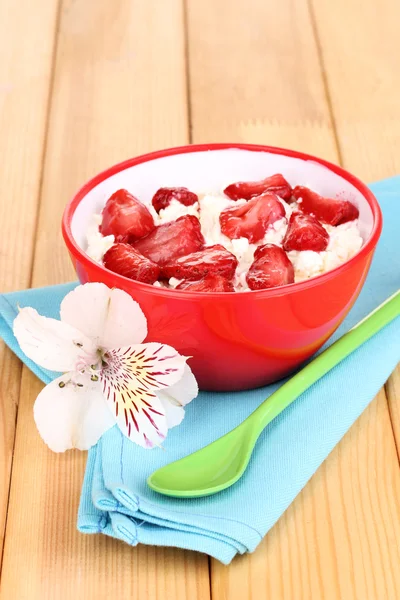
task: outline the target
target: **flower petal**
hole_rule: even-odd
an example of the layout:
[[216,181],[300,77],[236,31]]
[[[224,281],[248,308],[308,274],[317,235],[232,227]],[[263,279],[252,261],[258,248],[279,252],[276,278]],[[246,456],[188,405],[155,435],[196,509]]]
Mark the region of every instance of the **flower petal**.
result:
[[185,412],[183,407],[198,395],[198,384],[189,366],[190,365],[185,365],[184,373],[181,379],[176,383],[167,389],[158,391],[155,393],[161,402],[166,415],[168,427],[169,429],[180,424],[184,418]]
[[164,440],[167,434],[168,428],[164,410],[160,401],[154,393],[138,394],[134,395],[128,388],[122,388],[113,390],[108,397],[109,404],[113,411],[118,425],[124,435],[132,441],[145,448],[152,448],[161,444]]
[[105,354],[104,359],[107,364],[102,370],[102,374],[105,384],[113,388],[120,384],[129,384],[129,389],[144,393],[148,390],[157,390],[172,386],[182,378],[187,359],[170,346],[157,343],[147,343],[110,350]]
[[37,397],[34,407],[34,418],[40,434],[48,446],[55,452],[63,452],[68,449],[73,448],[85,450],[96,444],[102,434],[115,425],[115,420],[103,396],[99,383],[76,384],[71,381],[71,374],[67,373],[48,384]]
[[143,342],[147,334],[147,321],[138,303],[134,301],[130,295],[119,289],[111,289],[101,283],[88,283],[77,287],[65,297],[61,304],[60,311],[62,321],[75,327],[94,340],[97,345],[106,349],[117,348]]
[[158,446],[166,436],[168,427],[164,409],[154,391],[166,388],[178,382],[183,376],[187,359],[179,355],[174,349],[169,346],[154,343],[150,343],[117,349],[109,350],[104,357],[106,364],[101,371],[100,376],[103,393],[113,408],[113,412],[124,435],[144,447]]
[[21,309],[13,324],[14,334],[22,350],[29,358],[42,367],[54,371],[65,371],[74,370],[81,357],[95,354],[95,348],[91,340],[69,324],[39,315],[37,311],[30,307]]

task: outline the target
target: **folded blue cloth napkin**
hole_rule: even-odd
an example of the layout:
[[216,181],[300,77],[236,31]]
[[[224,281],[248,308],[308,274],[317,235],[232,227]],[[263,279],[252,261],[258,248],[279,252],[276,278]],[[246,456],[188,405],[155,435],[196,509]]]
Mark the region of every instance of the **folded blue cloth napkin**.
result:
[[[236,554],[253,551],[267,532],[283,513],[323,461],[372,399],[400,360],[400,318],[398,318],[315,384],[269,425],[260,438],[246,473],[235,486],[214,496],[196,499],[177,499],[160,496],[147,487],[146,479],[154,470],[191,452],[214,440],[238,424],[281,384],[276,384],[260,389],[236,393],[203,393],[187,407],[185,420],[180,426],[170,431],[164,449],[144,450],[124,438],[117,427],[111,428],[89,453],[78,517],[78,530],[87,533],[103,533],[134,545],[139,543],[180,547],[204,552],[228,564]],[[384,215],[384,230],[366,283],[356,305],[330,341],[334,341],[400,287],[399,225],[400,221],[400,176],[370,186],[378,196]],[[41,369],[26,358],[19,349],[11,329],[18,305],[35,307],[40,313],[58,318],[60,301],[76,284],[58,286],[13,293],[0,297],[0,333],[10,347],[42,381],[47,382],[55,375]]]

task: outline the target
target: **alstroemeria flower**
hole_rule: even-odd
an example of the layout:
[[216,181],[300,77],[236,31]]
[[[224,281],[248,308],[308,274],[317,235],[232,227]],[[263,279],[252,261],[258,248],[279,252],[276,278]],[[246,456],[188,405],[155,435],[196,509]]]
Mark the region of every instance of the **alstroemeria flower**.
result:
[[197,383],[186,361],[173,347],[158,343],[142,343],[147,334],[147,321],[139,305],[124,291],[110,288],[100,283],[90,283],[77,287],[63,299],[60,309],[61,321],[39,315],[32,307],[22,308],[14,322],[14,333],[24,353],[37,364],[46,369],[63,373],[44,388],[37,398],[34,407],[34,417],[41,436],[52,450],[60,452],[70,448],[88,449],[98,441],[102,434],[117,423],[124,435],[142,447],[149,448],[160,444],[165,439],[168,429],[180,423],[184,416],[184,406],[199,394]]

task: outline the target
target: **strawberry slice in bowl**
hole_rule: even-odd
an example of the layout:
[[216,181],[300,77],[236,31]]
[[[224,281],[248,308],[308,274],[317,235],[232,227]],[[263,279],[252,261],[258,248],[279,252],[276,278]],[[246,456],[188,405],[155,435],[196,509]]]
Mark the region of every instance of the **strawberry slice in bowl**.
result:
[[163,209],[167,208],[174,199],[185,206],[190,206],[198,202],[198,196],[185,187],[165,187],[159,189],[154,195],[152,199],[152,204],[155,210],[159,213]]
[[314,216],[297,212],[293,212],[290,218],[288,226],[282,245],[285,251],[305,251],[309,250],[317,252],[326,250],[329,242],[329,234],[321,224]]
[[106,252],[103,258],[103,263],[106,268],[114,272],[134,280],[150,284],[156,283],[160,275],[160,267],[150,260],[142,255],[130,245],[126,243],[116,243]]
[[199,280],[193,281],[189,281],[185,280],[180,283],[176,288],[178,290],[185,290],[195,292],[235,292],[234,287],[232,281],[221,275],[213,275],[211,274],[206,276]]
[[268,192],[274,193],[285,200],[290,200],[292,193],[292,189],[289,183],[285,179],[282,174],[275,174],[263,180],[254,182],[239,182],[231,184],[224,189],[224,193],[232,200],[244,199],[248,200],[263,193]]
[[163,266],[181,257],[203,249],[205,242],[204,238],[201,232],[199,219],[192,215],[186,215],[175,220],[158,226],[146,237],[134,243],[133,247],[142,254],[157,264]]
[[100,227],[100,231],[103,236],[114,235],[116,241],[127,242],[131,243],[149,234],[155,227],[154,219],[147,207],[125,189],[120,189],[113,194],[108,200],[102,212],[102,221]]
[[313,215],[327,224],[335,226],[357,219],[359,216],[359,209],[353,204],[346,200],[324,197],[306,187],[300,186],[296,186],[293,191],[293,197],[298,203],[299,208],[302,212]]
[[222,245],[218,244],[207,247],[203,250],[180,257],[164,265],[162,269],[162,275],[168,279],[173,277],[177,279],[192,280],[198,280],[209,275],[220,275],[229,280],[233,278],[238,262],[236,256],[230,252]]
[[269,225],[286,216],[285,209],[275,194],[269,192],[255,197],[244,204],[225,209],[221,213],[219,219],[222,233],[231,239],[237,239],[243,237],[247,238],[250,243],[255,243],[261,240],[264,236]]
[[254,255],[254,260],[247,274],[246,279],[248,285],[251,290],[258,290],[276,287],[294,283],[294,268],[291,262],[282,248],[273,244],[267,244],[258,247]]

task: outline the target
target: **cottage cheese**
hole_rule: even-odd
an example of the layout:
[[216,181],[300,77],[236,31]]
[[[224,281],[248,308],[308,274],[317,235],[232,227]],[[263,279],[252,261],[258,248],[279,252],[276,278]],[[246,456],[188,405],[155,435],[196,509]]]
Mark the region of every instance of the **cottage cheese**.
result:
[[94,214],[87,230],[86,236],[87,240],[87,245],[86,252],[90,258],[97,262],[101,263],[104,255],[114,243],[114,235],[104,236],[100,233],[99,229],[102,219],[101,214]]
[[[247,238],[231,239],[222,234],[219,221],[220,213],[227,208],[246,204],[245,200],[233,201],[221,195],[207,194],[199,197],[199,202],[189,206],[185,206],[173,199],[169,206],[157,213],[152,206],[148,207],[152,214],[157,225],[169,222],[185,215],[192,215],[199,218],[203,235],[207,246],[221,244],[236,256],[238,263],[234,279],[234,286],[236,291],[249,291],[246,279],[246,275],[253,261],[256,248],[261,245],[269,243],[281,246],[286,232],[290,215],[297,207],[296,203],[289,204],[281,200],[285,210],[286,216],[272,224],[268,229],[263,239],[256,244],[250,244]],[[351,258],[361,247],[363,243],[356,220],[335,227],[323,225],[330,235],[329,243],[326,251],[321,252],[305,251],[293,251],[286,253],[293,264],[295,272],[295,282],[304,281],[333,269]],[[114,235],[103,237],[99,231],[99,225],[101,221],[101,214],[93,215],[93,220],[87,231],[87,253],[94,261],[101,262],[104,255],[114,242]],[[175,288],[181,281],[172,277],[168,283],[168,287]],[[166,287],[164,283],[156,282],[157,287]]]
[[188,215],[192,215],[199,218],[199,204],[196,202],[195,204],[188,206],[183,205],[177,199],[173,199],[170,203],[165,209],[161,209],[159,215],[157,213],[152,206],[152,214],[156,225],[158,225],[176,220],[177,219],[182,216]]
[[295,282],[303,281],[324,273],[338,266],[352,257],[361,248],[363,241],[360,235],[358,227],[357,220],[333,227],[325,224],[324,226],[330,236],[327,250],[322,252],[304,251],[299,252],[295,251],[288,252],[288,256],[295,268]]

